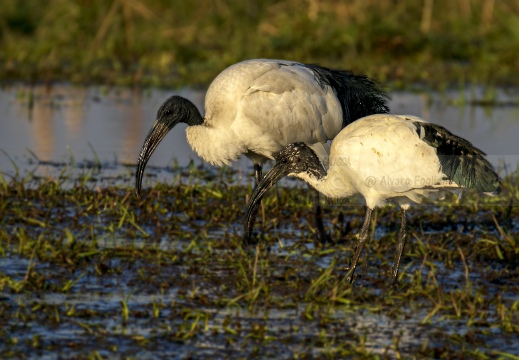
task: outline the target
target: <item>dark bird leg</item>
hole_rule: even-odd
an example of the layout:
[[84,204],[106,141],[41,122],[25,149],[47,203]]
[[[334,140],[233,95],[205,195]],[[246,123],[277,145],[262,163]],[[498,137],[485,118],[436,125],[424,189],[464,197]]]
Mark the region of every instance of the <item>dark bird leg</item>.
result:
[[[254,240],[252,239],[253,233],[252,235],[252,230],[254,223],[254,219],[249,230],[246,226],[245,228],[245,232],[242,241],[243,245],[246,246],[250,245],[254,243]],[[262,178],[262,165],[258,164],[254,164],[255,182],[255,186],[256,188],[259,184]],[[262,205],[258,204],[255,211],[254,216],[255,217],[259,208]]]
[[393,285],[397,282],[398,274],[399,267],[402,253],[405,246],[406,240],[406,210],[402,208],[401,215],[401,227],[399,232],[398,239],[397,251],[395,255],[393,268],[392,271],[392,276],[391,281]]
[[316,189],[309,185],[308,185],[314,206],[315,224],[317,231],[316,235],[316,239],[318,243],[323,244],[330,241],[330,238],[326,232],[324,226],[322,216],[322,208],[320,204],[319,197],[319,193]]
[[367,207],[366,214],[363,225],[359,234],[359,237],[357,245],[348,273],[346,274],[346,278],[348,282],[352,283],[353,279],[353,275],[355,271],[359,258],[365,243],[368,237],[369,225],[370,225],[371,217],[373,209]]
[[254,164],[255,180],[255,186],[257,187],[262,178],[262,165],[256,164]]

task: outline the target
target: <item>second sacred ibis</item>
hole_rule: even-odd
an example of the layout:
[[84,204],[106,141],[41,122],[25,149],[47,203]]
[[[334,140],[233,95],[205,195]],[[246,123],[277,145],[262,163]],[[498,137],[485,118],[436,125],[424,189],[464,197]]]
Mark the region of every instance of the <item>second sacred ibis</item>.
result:
[[384,206],[389,199],[395,202],[401,207],[401,224],[392,273],[392,283],[396,282],[401,256],[405,245],[406,233],[406,212],[412,203],[419,203],[422,198],[441,196],[444,191],[459,191],[465,189],[473,189],[479,192],[495,194],[501,192],[500,179],[490,163],[486,160],[482,151],[476,148],[468,141],[451,133],[443,127],[429,123],[417,117],[382,114],[369,116],[358,120],[344,128],[334,139],[331,146],[328,172],[323,166],[313,150],[303,143],[290,144],[280,152],[273,167],[265,176],[255,190],[249,202],[247,216],[246,231],[249,235],[253,224],[252,219],[257,211],[259,202],[266,191],[284,176],[297,176],[329,198],[345,198],[359,193],[365,198],[367,210],[347,277],[351,283],[364,244],[367,239],[369,226],[373,209]]

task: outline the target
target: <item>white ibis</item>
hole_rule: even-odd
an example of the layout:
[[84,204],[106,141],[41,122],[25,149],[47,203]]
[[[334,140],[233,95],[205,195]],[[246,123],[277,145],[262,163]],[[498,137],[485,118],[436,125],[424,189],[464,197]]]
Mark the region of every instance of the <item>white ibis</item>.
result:
[[255,190],[249,202],[247,216],[246,231],[251,232],[252,219],[263,194],[283,176],[295,176],[302,179],[329,198],[345,198],[359,193],[365,198],[367,209],[347,278],[351,282],[360,255],[367,238],[371,215],[374,208],[384,206],[389,199],[396,202],[402,210],[397,250],[392,271],[392,283],[396,282],[400,260],[405,245],[406,231],[406,212],[412,203],[418,203],[425,197],[439,196],[446,191],[459,191],[463,189],[472,189],[485,193],[500,193],[500,179],[490,163],[484,158],[485,154],[466,140],[454,135],[445,128],[426,122],[418,117],[381,114],[368,116],[352,123],[343,129],[332,142],[329,160],[329,169],[326,171],[313,151],[303,143],[290,144],[280,152],[273,167],[265,176]]
[[228,68],[217,76],[208,89],[205,100],[205,117],[203,118],[194,104],[185,98],[173,95],[159,108],[156,121],[147,136],[139,156],[136,177],[137,194],[141,191],[142,179],[146,164],[159,143],[174,126],[181,122],[189,124],[186,131],[188,143],[202,159],[212,164],[220,165],[227,164],[243,154],[250,158],[254,164],[256,184],[260,182],[263,163],[276,156],[283,147],[294,142],[304,142],[317,151],[323,152],[327,141],[333,139],[344,126],[361,117],[376,113],[388,113],[386,94],[377,88],[376,84],[365,76],[318,66],[280,60],[257,59],[240,62]]

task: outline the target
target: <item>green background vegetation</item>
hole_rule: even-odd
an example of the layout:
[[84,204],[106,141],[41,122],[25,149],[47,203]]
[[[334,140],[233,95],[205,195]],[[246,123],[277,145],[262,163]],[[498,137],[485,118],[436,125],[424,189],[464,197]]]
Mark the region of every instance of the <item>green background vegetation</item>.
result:
[[494,85],[517,85],[519,65],[519,2],[515,0],[305,0],[201,0],[197,1],[175,0],[48,0],[1,0],[0,5],[0,65],[2,80],[56,81],[163,86],[206,85],[224,68],[241,60],[258,57],[288,59],[363,72],[395,87],[423,84],[434,87],[471,84]]

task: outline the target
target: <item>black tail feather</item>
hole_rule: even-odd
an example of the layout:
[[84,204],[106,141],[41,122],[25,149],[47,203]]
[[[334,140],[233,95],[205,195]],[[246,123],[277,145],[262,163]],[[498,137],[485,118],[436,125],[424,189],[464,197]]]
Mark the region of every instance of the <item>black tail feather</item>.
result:
[[356,120],[365,116],[375,114],[388,113],[389,111],[387,104],[389,97],[383,90],[379,89],[375,82],[366,76],[362,75],[355,75],[351,72],[331,69],[315,65],[305,65],[313,71],[316,79],[322,86],[327,85],[333,88],[340,102],[343,113],[343,127]]
[[479,192],[484,192],[499,193],[501,189],[501,184],[500,179],[490,163],[485,158],[485,153],[475,147],[468,141],[451,133],[443,127],[438,125],[422,122],[415,122],[418,134],[422,139],[430,145],[436,148],[443,173],[452,181],[458,185],[463,187],[477,190]]

